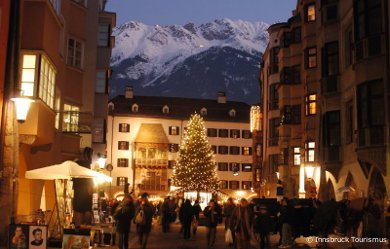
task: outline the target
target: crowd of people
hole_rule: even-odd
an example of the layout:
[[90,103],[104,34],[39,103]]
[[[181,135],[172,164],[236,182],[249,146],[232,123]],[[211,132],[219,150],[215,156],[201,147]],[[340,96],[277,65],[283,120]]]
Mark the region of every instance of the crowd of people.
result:
[[[242,199],[236,204],[231,197],[222,205],[212,199],[202,211],[199,200],[191,201],[187,199],[168,197],[162,201],[151,203],[148,199],[148,194],[144,193],[138,199],[134,200],[131,194],[127,194],[122,202],[112,205],[111,211],[116,222],[117,242],[120,249],[129,249],[128,245],[131,223],[135,224],[140,246],[145,249],[152,226],[153,218],[160,225],[163,233],[169,233],[172,222],[180,222],[181,226],[180,232],[185,240],[196,237],[198,225],[201,221],[207,228],[207,248],[214,248],[217,234],[217,228],[219,224],[224,225],[225,232],[224,237],[227,247],[238,249],[250,248],[251,241],[254,237],[260,249],[267,248],[270,244],[270,234],[279,232],[279,248],[287,248],[292,247],[295,238],[306,233],[303,229],[309,228],[314,224],[321,235],[326,237],[336,223],[336,217],[342,215],[343,222],[353,224],[346,213],[346,209],[341,208],[334,200],[323,204],[319,201],[314,200],[308,209],[296,208],[287,198],[283,198],[278,204],[276,213],[266,205],[251,203],[246,199]],[[303,220],[303,215],[310,218]],[[369,204],[368,209],[374,209]]]

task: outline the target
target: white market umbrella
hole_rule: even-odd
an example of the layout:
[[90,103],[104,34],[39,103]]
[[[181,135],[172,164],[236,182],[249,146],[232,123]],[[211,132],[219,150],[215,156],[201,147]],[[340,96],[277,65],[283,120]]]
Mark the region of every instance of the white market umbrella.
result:
[[45,167],[27,171],[25,175],[26,179],[31,179],[52,180],[61,179],[82,178],[92,178],[97,179],[100,181],[111,182],[112,178],[102,173],[97,172],[79,165],[75,162],[69,160],[59,164],[53,165]]

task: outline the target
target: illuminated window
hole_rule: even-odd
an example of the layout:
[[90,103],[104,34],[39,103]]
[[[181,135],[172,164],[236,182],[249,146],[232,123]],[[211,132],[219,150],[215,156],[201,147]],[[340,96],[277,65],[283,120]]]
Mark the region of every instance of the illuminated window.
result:
[[314,162],[315,160],[315,142],[306,142],[305,146],[306,152],[306,162]]
[[71,38],[69,38],[68,41],[68,49],[67,60],[67,64],[78,68],[82,68],[82,63],[83,51],[84,47],[83,43],[75,39]]
[[132,107],[132,112],[138,112],[139,110],[139,106],[137,104],[133,104]]
[[314,22],[316,19],[316,13],[315,4],[310,4],[312,5],[308,5],[306,9],[306,18],[307,22]]
[[252,164],[250,163],[243,163],[242,166],[242,171],[245,172],[252,172]]
[[315,115],[317,112],[317,107],[316,100],[317,102],[316,94],[311,94],[305,97],[305,112],[306,116],[313,115]]
[[39,98],[41,98],[43,102],[45,102],[49,107],[54,108],[55,85],[55,82],[56,72],[54,67],[44,55],[42,55],[41,58],[40,70],[39,89]]
[[306,67],[309,68],[313,68],[317,67],[317,51],[316,47],[311,47],[306,49]]
[[56,92],[55,105],[56,116],[55,119],[55,128],[58,129],[59,129],[60,125],[60,112],[61,100],[60,96],[58,92]]
[[252,182],[250,181],[242,181],[242,189],[245,190],[250,190],[252,186]]
[[130,132],[130,124],[126,123],[120,123],[119,126],[119,132],[123,132],[127,133]]
[[229,109],[229,116],[231,117],[235,117],[236,115],[236,110],[235,109],[231,109],[230,111]]
[[127,141],[118,141],[118,150],[129,150],[129,142]]
[[242,147],[242,155],[252,155],[252,148],[250,147]]
[[179,135],[179,127],[177,126],[170,126],[169,129],[169,135]]
[[128,178],[126,177],[117,177],[117,186],[125,186],[128,182]]
[[23,59],[21,77],[21,91],[22,89],[21,95],[26,96],[34,96],[34,90],[36,73],[37,57],[37,55],[23,55]]
[[79,107],[66,104],[64,104],[63,124],[62,128],[64,132],[76,132],[78,131],[79,117]]
[[300,165],[301,163],[301,158],[300,147],[295,147],[293,148],[294,160],[294,165]]

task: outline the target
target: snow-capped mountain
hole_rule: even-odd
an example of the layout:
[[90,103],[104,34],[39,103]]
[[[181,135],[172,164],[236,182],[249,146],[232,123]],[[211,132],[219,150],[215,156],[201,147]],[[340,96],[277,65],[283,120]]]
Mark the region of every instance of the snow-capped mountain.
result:
[[215,98],[217,91],[226,91],[228,99],[244,101],[251,103],[258,102],[259,98],[258,81],[259,68],[261,61],[261,54],[264,50],[268,41],[267,24],[260,22],[248,22],[240,20],[221,19],[198,26],[192,23],[183,25],[153,26],[134,21],[128,22],[115,29],[116,44],[113,50],[111,62],[113,70],[112,83],[112,95],[122,94],[124,86],[133,85],[136,95],[160,95],[167,96]]

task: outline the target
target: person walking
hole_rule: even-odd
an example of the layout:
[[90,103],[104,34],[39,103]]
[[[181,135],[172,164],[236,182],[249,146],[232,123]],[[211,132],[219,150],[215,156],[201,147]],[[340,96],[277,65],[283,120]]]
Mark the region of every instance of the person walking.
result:
[[218,220],[221,215],[221,211],[219,207],[213,199],[211,199],[209,205],[204,210],[204,214],[206,218],[207,236],[207,244],[208,248],[212,248],[214,246],[216,237],[216,231],[218,223]]
[[131,220],[133,219],[135,211],[133,200],[133,199],[130,194],[127,194],[124,198],[122,202],[117,206],[114,212],[113,216],[116,221],[116,229],[118,241],[118,245],[119,249],[128,249],[129,233],[130,235],[131,225]]
[[141,202],[139,206],[136,211],[136,216],[135,214],[134,222],[136,223],[139,242],[141,249],[145,249],[147,244],[148,238],[151,231],[152,226],[152,222],[154,211],[152,204],[148,201],[148,197],[149,197],[148,193],[143,193],[141,197]]
[[236,240],[236,248],[239,249],[246,249],[250,248],[250,244],[252,227],[253,215],[253,211],[250,209],[249,204],[247,200],[243,198],[243,199],[240,200],[240,204],[236,207],[231,218],[231,227],[234,227],[235,234]]
[[190,238],[191,232],[191,224],[194,214],[193,205],[192,207],[191,203],[189,199],[186,199],[184,203],[182,205],[180,209],[180,215],[183,228],[184,239],[187,240],[191,239]]
[[269,246],[269,232],[271,231],[272,223],[270,215],[269,215],[267,207],[263,205],[259,207],[259,211],[256,213],[256,217],[254,227],[254,232],[258,234],[259,234],[259,243],[260,249],[263,249]]
[[198,199],[196,199],[194,204],[193,207],[194,216],[192,224],[192,231],[194,236],[196,235],[198,223],[199,223],[200,216],[199,216],[201,211],[202,213],[202,209],[201,207]]
[[160,211],[161,218],[162,228],[163,233],[165,233],[169,232],[170,216],[169,199],[169,197],[166,197],[164,200],[164,201],[161,206]]
[[234,227],[231,227],[230,225],[231,217],[236,207],[236,206],[234,203],[232,198],[230,197],[229,197],[226,204],[224,206],[223,211],[223,215],[225,218],[225,223],[224,221],[225,227],[225,234],[226,232],[229,228],[233,239],[233,243],[230,243],[229,246],[231,246],[235,244],[235,240]]
[[280,240],[281,246],[280,244],[279,248],[287,248],[291,247],[292,243],[291,221],[292,220],[293,212],[293,208],[286,197],[284,199],[283,197],[281,204],[282,204],[279,217],[279,224],[281,224],[281,229]]

